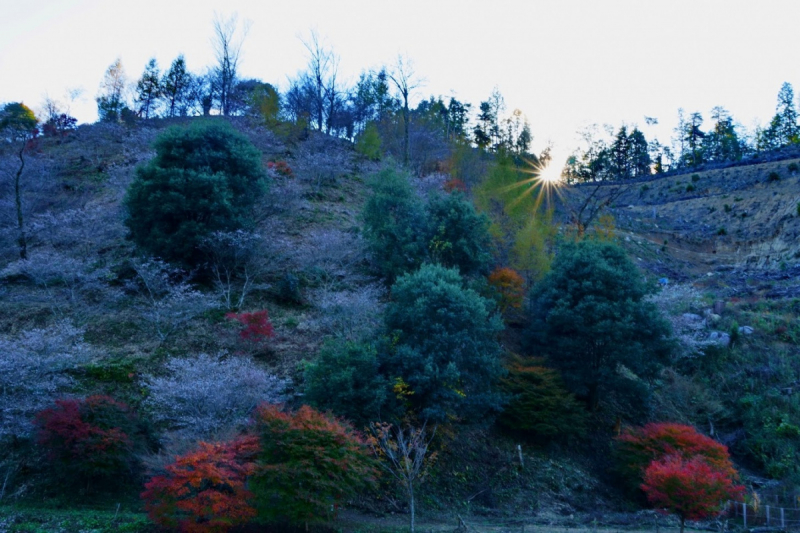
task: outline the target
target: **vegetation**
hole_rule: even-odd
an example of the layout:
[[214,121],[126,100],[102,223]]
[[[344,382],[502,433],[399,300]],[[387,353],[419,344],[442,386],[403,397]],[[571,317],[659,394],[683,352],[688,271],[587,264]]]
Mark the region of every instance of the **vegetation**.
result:
[[[550,364],[560,370],[570,390],[585,400],[592,410],[596,410],[602,401],[612,394],[621,401],[640,406],[646,400],[647,384],[667,362],[670,353],[669,326],[659,315],[654,305],[645,300],[648,290],[640,273],[620,248],[613,244],[590,240],[565,244],[558,254],[551,270],[539,285],[534,286],[531,296],[534,307],[530,332],[531,352],[546,354]],[[626,373],[618,372],[620,365],[627,369]]]
[[307,406],[303,406],[294,413],[285,412],[273,405],[263,405],[257,410],[255,430],[259,436],[260,450],[257,455],[255,472],[249,486],[254,494],[259,520],[270,522],[284,522],[301,525],[324,520],[339,502],[374,483],[375,465],[367,446],[352,430],[349,425],[322,414]]
[[499,317],[494,313],[491,302],[466,286],[464,280],[455,269],[425,264],[417,271],[400,277],[392,288],[392,300],[386,311],[386,327],[391,340],[383,363],[390,377],[404,388],[405,398],[412,410],[424,418],[441,421],[452,415],[475,420],[489,413],[498,411],[502,404],[502,396],[493,386],[502,373],[497,335],[502,328]]
[[[412,106],[420,82],[407,58],[365,72],[351,88],[337,76],[337,57],[315,34],[305,41],[309,63],[284,90],[257,79],[240,79],[237,64],[243,36],[235,19],[214,21],[216,63],[203,74],[189,72],[181,55],[163,70],[153,58],[132,88],[119,59],[108,68],[97,98],[100,124],[77,128],[67,106],[48,99],[40,121],[24,103],[7,103],[0,110],[0,220],[0,498],[14,503],[10,516],[25,517],[24,505],[72,505],[75,497],[105,504],[103,489],[117,483],[123,518],[128,494],[142,492],[142,504],[157,527],[206,532],[259,526],[303,528],[333,520],[340,506],[355,502],[382,514],[408,510],[413,530],[418,509],[526,516],[557,502],[565,516],[602,504],[623,506],[603,452],[613,446],[626,484],[653,505],[686,520],[711,518],[722,499],[742,497],[734,461],[783,484],[770,495],[794,501],[799,459],[800,416],[797,313],[796,218],[785,216],[796,170],[797,114],[791,85],[782,86],[775,117],[767,127],[748,133],[720,106],[709,115],[681,112],[671,147],[646,138],[636,123],[585,131],[586,146],[574,154],[565,170],[566,182],[542,183],[551,153],[531,154],[532,133],[521,110],[509,110],[497,88],[478,106],[433,95]],[[44,526],[0,517],[0,530],[146,528],[143,519],[112,518],[89,510]],[[727,267],[741,260],[753,266],[745,272]],[[765,166],[728,169],[760,158]],[[731,449],[696,431],[703,427]],[[659,278],[660,293],[642,271]],[[369,428],[364,439],[353,428]]]
[[251,209],[256,199],[263,193],[265,184],[258,152],[246,139],[222,121],[204,121],[185,128],[175,127],[164,132],[155,143],[156,157],[146,165],[139,168],[125,198],[128,215],[126,223],[133,241],[144,251],[160,258],[193,267],[201,263],[200,246],[203,239],[215,231],[229,231],[245,228],[252,224]]

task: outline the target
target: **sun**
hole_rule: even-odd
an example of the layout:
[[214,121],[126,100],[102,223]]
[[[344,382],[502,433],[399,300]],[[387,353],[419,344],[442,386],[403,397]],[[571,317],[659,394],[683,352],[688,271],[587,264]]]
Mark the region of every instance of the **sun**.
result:
[[562,169],[558,167],[557,159],[551,159],[549,162],[537,169],[538,173],[538,180],[544,184],[549,185],[559,185],[563,183]]

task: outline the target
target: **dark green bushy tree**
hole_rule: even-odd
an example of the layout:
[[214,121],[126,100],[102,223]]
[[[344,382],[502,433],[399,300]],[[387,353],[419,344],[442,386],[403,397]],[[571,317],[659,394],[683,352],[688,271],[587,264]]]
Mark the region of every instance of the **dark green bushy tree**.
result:
[[652,378],[667,360],[670,351],[669,326],[659,315],[655,306],[643,298],[649,293],[640,273],[621,248],[612,244],[588,240],[563,246],[556,258],[548,275],[533,290],[531,296],[534,306],[531,328],[533,351],[547,354],[550,363],[561,370],[567,386],[580,397],[585,398],[592,409],[596,409],[601,399],[613,390],[618,396],[639,397],[644,390],[643,380]]
[[400,380],[411,408],[422,416],[438,421],[452,415],[468,418],[474,418],[498,409],[502,402],[502,395],[495,390],[494,385],[503,372],[499,359],[500,349],[497,337],[502,327],[502,320],[493,312],[494,304],[471,289],[465,288],[463,280],[457,270],[426,264],[417,271],[400,277],[392,288],[392,301],[386,312],[386,324],[392,343],[383,356],[385,370],[392,380]]
[[126,222],[131,237],[138,246],[153,255],[189,266],[195,266],[202,256],[198,246],[203,238],[215,231],[229,231],[247,227],[251,222],[251,209],[254,202],[263,191],[265,186],[258,150],[245,138],[224,122],[216,120],[200,121],[187,128],[177,127],[166,130],[155,142],[156,157],[137,170],[136,176],[127,193],[125,200],[128,215]]
[[388,381],[379,371],[379,362],[377,352],[373,346],[363,343],[335,341],[324,345],[315,361],[306,367],[305,376],[305,397],[311,405],[321,410],[328,410],[353,422],[357,428],[363,427],[374,421],[385,420],[390,414],[391,391]]
[[369,250],[383,276],[391,281],[401,274],[419,266],[424,259],[426,250],[424,241],[425,229],[423,209],[421,203],[414,193],[406,176],[392,169],[385,169],[375,176],[370,185],[372,192],[365,205],[362,214],[365,235]]
[[488,250],[491,243],[488,231],[489,221],[485,215],[477,213],[473,205],[460,192],[432,197],[427,206],[427,220],[430,237],[428,247],[431,261],[447,267],[458,268],[463,275],[481,274],[486,268],[490,259]]
[[406,175],[387,169],[378,174],[372,183],[372,194],[367,200],[362,215],[365,236],[371,253],[383,276],[390,281],[407,272],[415,270],[424,262],[431,262],[458,269],[464,275],[484,274],[490,258],[488,250],[491,240],[488,231],[489,222],[485,215],[478,214],[472,204],[461,193],[434,195],[425,205],[413,191]]

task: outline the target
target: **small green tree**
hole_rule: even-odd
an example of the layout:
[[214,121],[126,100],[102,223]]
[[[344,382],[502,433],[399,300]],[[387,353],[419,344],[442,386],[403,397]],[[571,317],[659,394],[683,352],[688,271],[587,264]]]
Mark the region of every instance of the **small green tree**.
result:
[[649,292],[641,274],[622,249],[610,243],[586,240],[564,245],[544,280],[533,288],[531,299],[534,306],[531,327],[531,352],[547,354],[549,362],[561,371],[568,386],[575,394],[586,399],[591,409],[597,409],[602,398],[612,391],[621,396],[635,397],[640,403],[645,380],[652,378],[667,360],[670,352],[669,327],[652,304],[644,299]]
[[320,409],[328,410],[351,421],[358,427],[365,427],[372,421],[386,419],[390,414],[391,389],[387,380],[380,372],[377,352],[373,346],[363,343],[335,341],[324,344],[316,359],[305,368],[305,398],[314,406]]
[[17,153],[20,165],[14,175],[14,194],[18,235],[17,240],[19,251],[20,259],[27,259],[27,240],[25,232],[22,206],[21,179],[25,165],[25,152],[31,141],[36,135],[38,121],[32,110],[22,103],[7,103],[0,111],[0,133],[6,134],[14,141],[19,143]]
[[362,214],[364,233],[368,249],[382,275],[390,281],[403,273],[417,268],[424,261],[426,250],[425,236],[427,232],[422,204],[413,191],[406,174],[387,168],[376,175],[370,183],[371,193],[366,202]]
[[384,355],[384,367],[391,379],[399,379],[406,391],[405,395],[412,409],[431,421],[442,421],[450,414],[473,419],[499,409],[504,396],[495,390],[495,383],[504,374],[499,360],[500,348],[497,337],[503,326],[500,317],[492,311],[496,305],[471,289],[466,288],[457,270],[426,264],[417,271],[400,277],[392,288],[392,301],[385,312],[386,327],[393,342]]
[[358,136],[356,140],[355,148],[358,153],[370,160],[377,161],[381,159],[382,155],[380,134],[377,127],[374,122],[370,122]]
[[562,378],[556,370],[544,366],[542,360],[524,358],[517,356],[508,365],[508,375],[501,382],[501,387],[511,398],[498,419],[498,423],[509,431],[522,434],[534,439],[545,440],[580,435],[585,431],[586,421],[585,407],[564,387]]
[[487,217],[476,212],[474,207],[461,192],[454,192],[450,194],[433,196],[426,207],[429,236],[428,241],[428,249],[431,261],[449,268],[456,268],[464,275],[473,275],[485,273],[490,259],[489,248],[491,243],[488,231],[489,222]]
[[413,192],[407,175],[387,168],[378,174],[371,183],[372,193],[365,205],[362,215],[365,236],[372,256],[384,277],[391,282],[402,274],[415,270],[424,262],[436,263],[451,268],[457,268],[462,274],[471,276],[486,273],[490,256],[488,252],[491,241],[488,230],[489,222],[485,216],[476,212],[471,202],[460,191],[449,194],[432,195],[426,204]]
[[282,411],[278,406],[265,404],[258,408],[255,419],[255,428],[260,438],[261,449],[257,457],[255,471],[250,482],[250,489],[254,495],[259,518],[268,522],[281,522],[300,525],[324,521],[337,503],[374,483],[376,464],[365,442],[355,434],[350,426],[331,417],[322,414],[305,405],[294,413]]
[[248,227],[251,223],[251,207],[265,189],[265,179],[261,168],[260,153],[249,141],[221,120],[203,120],[187,128],[176,127],[166,130],[155,142],[156,157],[138,170],[124,201],[128,216],[125,222],[135,243],[148,253],[167,260],[180,262],[187,266],[196,266],[202,258],[201,242],[214,231],[230,231]]

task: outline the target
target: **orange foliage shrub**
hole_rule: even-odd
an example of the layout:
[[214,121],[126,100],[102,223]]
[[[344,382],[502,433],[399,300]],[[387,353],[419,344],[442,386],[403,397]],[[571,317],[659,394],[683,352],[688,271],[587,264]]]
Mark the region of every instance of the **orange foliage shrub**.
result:
[[187,533],[222,533],[238,525],[247,523],[257,515],[250,501],[253,496],[246,488],[246,481],[255,469],[255,457],[259,449],[258,438],[250,436],[238,439],[230,443],[218,444],[200,443],[198,450],[178,458],[174,463],[166,467],[166,473],[151,479],[145,486],[145,490],[141,495],[150,519],[161,527],[178,529]]
[[444,183],[443,187],[446,192],[451,193],[456,191],[465,192],[467,191],[467,188],[463,181],[457,178],[451,178]]
[[522,277],[513,269],[506,267],[498,267],[489,275],[488,279],[489,285],[493,287],[498,293],[500,297],[500,308],[502,313],[505,313],[508,308],[513,308],[517,309],[521,307],[524,297],[524,287],[525,283]]

